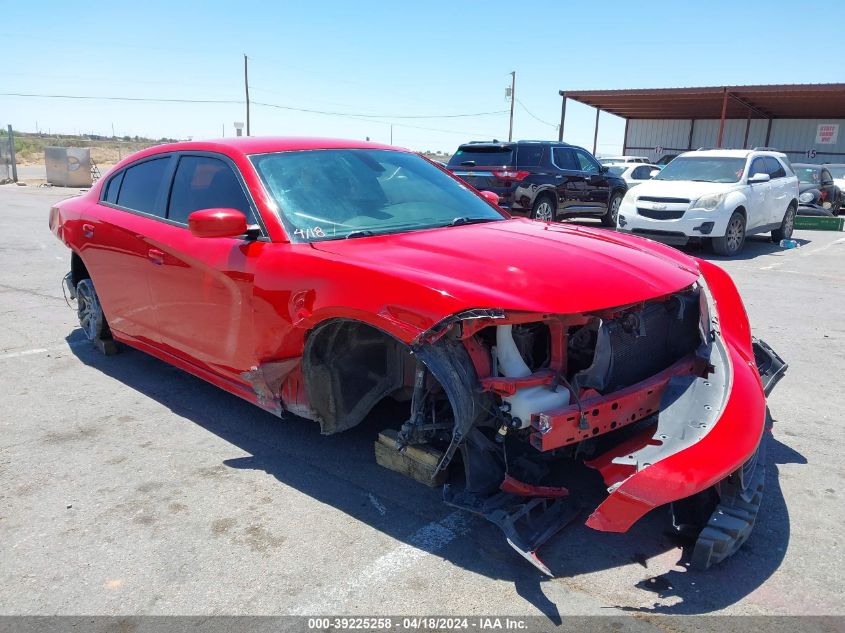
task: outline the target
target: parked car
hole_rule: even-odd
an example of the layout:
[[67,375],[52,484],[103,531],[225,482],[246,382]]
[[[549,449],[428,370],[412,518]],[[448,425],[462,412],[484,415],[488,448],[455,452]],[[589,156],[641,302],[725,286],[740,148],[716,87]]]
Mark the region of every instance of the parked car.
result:
[[520,141],[512,143],[496,142],[478,142],[461,145],[448,163],[448,170],[477,189],[495,192],[499,197],[501,207],[515,214],[528,214],[531,218],[546,221],[553,221],[562,216],[600,217],[604,226],[615,226],[618,208],[627,188],[624,180],[611,174],[585,149],[564,143],[540,141]]
[[650,162],[647,157],[637,156],[613,156],[609,157],[603,157],[598,159],[601,164],[606,165],[624,163],[648,163]]
[[845,191],[845,164],[840,164],[830,163],[832,164],[824,164],[829,170],[837,187],[839,187],[840,191]]
[[832,215],[837,215],[840,211],[842,203],[842,191],[836,184],[830,168],[826,165],[795,163],[792,164],[799,181],[799,215],[805,209],[821,209],[827,211]]
[[[464,472],[443,489],[447,503],[487,517],[504,531],[512,547],[547,574],[535,550],[580,510],[559,483],[544,481],[551,460],[586,464],[601,474],[610,493],[586,522],[600,531],[623,532],[654,507],[671,504],[675,527],[697,537],[691,564],[703,568],[732,554],[748,536],[757,515],[763,483],[766,397],[786,366],[765,344],[752,340],[745,311],[734,284],[720,267],[647,240],[594,228],[512,218],[482,195],[416,153],[359,141],[244,138],[164,144],[128,156],[84,194],[56,204],[49,213],[49,228],[71,251],[66,287],[76,301],[82,332],[104,351],[114,351],[117,342],[153,355],[280,416],[294,415],[316,421],[326,435],[356,427],[385,397],[408,403],[407,415],[395,420],[397,448],[423,443],[441,452],[433,478],[454,462]],[[568,487],[587,486],[594,478],[575,477]],[[579,149],[552,144],[537,149],[563,149],[577,154]]]
[[639,163],[618,163],[607,165],[610,173],[622,177],[625,181],[629,189],[643,182],[651,179],[654,172],[659,172],[662,168],[656,165]]
[[663,166],[666,165],[679,155],[677,154],[666,154],[657,160],[655,164]]
[[650,181],[627,193],[620,208],[618,223],[619,229],[673,245],[685,245],[691,240],[709,239],[716,254],[731,256],[741,252],[747,234],[770,233],[775,242],[792,236],[798,203],[798,181],[784,154],[771,151],[741,150],[704,150],[680,154]]

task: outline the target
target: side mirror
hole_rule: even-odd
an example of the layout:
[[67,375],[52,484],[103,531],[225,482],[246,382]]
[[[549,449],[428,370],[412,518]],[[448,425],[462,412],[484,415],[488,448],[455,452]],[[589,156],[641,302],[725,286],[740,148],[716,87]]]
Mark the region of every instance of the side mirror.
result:
[[605,165],[601,165],[600,170],[601,173],[607,173],[609,170],[609,166]]
[[493,204],[498,206],[500,200],[500,196],[494,192],[486,190],[479,192],[482,197],[489,202]]
[[243,235],[247,232],[247,225],[246,216],[239,210],[228,208],[210,208],[192,212],[187,219],[190,232],[195,236],[200,238],[231,237]]
[[770,175],[765,173],[760,173],[758,172],[747,179],[749,184],[770,182]]
[[653,178],[660,174],[661,170],[657,169],[654,169],[650,171],[649,176],[651,178]]

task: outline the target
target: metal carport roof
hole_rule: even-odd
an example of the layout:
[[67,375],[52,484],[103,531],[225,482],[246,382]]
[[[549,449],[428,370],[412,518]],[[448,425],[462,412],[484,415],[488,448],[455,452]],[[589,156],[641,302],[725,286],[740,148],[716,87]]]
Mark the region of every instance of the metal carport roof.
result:
[[768,119],[770,123],[774,119],[845,119],[845,83],[832,84],[801,84],[689,87],[682,88],[558,91],[562,99],[559,139],[562,139],[567,100],[571,99],[596,108],[596,124],[593,149],[595,153],[600,110],[627,119],[721,119],[717,145],[721,147],[725,119],[747,118]]

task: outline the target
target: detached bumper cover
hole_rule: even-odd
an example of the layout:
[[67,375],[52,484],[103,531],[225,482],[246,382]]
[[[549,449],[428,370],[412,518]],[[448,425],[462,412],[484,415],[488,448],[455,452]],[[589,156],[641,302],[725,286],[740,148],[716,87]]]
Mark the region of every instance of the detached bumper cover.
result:
[[[753,344],[746,314],[733,282],[723,270],[705,261],[699,261],[701,271],[711,293],[710,317],[713,343],[711,361],[714,369],[707,378],[680,379],[664,393],[657,430],[650,429],[588,464],[601,471],[612,493],[589,517],[587,525],[600,531],[623,532],[653,508],[693,495],[714,485],[736,471],[754,455],[764,431],[766,412],[766,395],[786,370],[786,364],[764,343]],[[766,383],[766,392],[757,367],[759,363]]]

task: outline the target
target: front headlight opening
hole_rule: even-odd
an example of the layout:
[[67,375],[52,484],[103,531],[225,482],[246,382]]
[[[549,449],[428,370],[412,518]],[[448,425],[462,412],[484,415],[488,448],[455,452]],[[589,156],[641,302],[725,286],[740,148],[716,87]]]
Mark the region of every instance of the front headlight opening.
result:
[[702,209],[707,211],[711,211],[718,207],[724,199],[726,194],[722,193],[718,194],[712,194],[701,197],[693,203],[692,208],[697,209]]
[[801,194],[800,193],[798,200],[802,203],[808,203],[813,201],[814,199],[814,195],[810,192],[805,192]]

